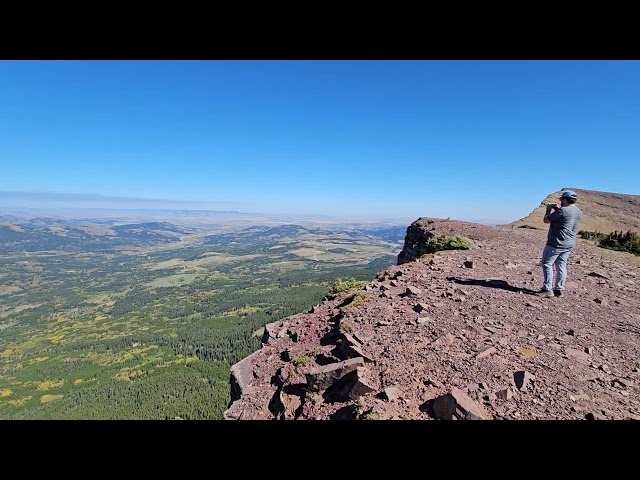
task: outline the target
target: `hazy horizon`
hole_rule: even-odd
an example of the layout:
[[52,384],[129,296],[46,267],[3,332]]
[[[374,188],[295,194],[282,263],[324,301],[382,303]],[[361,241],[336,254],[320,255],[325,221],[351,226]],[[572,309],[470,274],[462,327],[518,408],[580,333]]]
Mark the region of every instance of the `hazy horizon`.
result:
[[[412,217],[405,215],[388,216],[362,215],[329,215],[325,214],[227,210],[222,210],[204,202],[191,201],[185,202],[173,202],[169,200],[120,197],[111,197],[87,194],[63,194],[51,192],[20,192],[0,191],[0,215],[7,215],[36,217],[44,214],[54,216],[66,216],[70,218],[83,218],[86,214],[97,218],[112,217],[142,217],[153,218],[153,213],[175,215],[179,213],[196,217],[209,214],[224,214],[228,216],[238,215],[249,217],[262,217],[266,220],[296,220],[343,223],[354,222],[407,225],[423,215]],[[454,219],[492,225],[511,222],[518,219],[494,218],[456,218],[447,216]],[[126,206],[116,206],[121,203]],[[41,204],[48,204],[44,208]]]

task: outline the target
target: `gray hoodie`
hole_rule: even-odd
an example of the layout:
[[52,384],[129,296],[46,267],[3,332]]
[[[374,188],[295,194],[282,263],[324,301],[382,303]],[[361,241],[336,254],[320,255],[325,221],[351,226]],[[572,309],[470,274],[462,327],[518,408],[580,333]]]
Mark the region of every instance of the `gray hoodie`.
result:
[[578,230],[578,226],[582,217],[582,213],[580,209],[575,206],[569,206],[567,207],[560,207],[547,217],[550,222],[548,234],[547,244],[555,248],[570,249],[574,247],[576,243],[576,234]]

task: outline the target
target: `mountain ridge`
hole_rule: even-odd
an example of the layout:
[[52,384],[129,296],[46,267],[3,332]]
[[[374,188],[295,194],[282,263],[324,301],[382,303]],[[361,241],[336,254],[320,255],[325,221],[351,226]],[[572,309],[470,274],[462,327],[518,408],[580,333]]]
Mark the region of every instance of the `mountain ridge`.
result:
[[640,231],[640,195],[633,195],[574,188],[564,188],[560,190],[549,194],[529,215],[511,223],[499,226],[505,228],[535,228],[547,231],[547,227],[543,220],[546,204],[559,204],[559,197],[563,191],[572,190],[578,195],[577,205],[583,212],[583,217],[579,229],[586,231],[598,231],[604,233],[610,233],[614,231]]

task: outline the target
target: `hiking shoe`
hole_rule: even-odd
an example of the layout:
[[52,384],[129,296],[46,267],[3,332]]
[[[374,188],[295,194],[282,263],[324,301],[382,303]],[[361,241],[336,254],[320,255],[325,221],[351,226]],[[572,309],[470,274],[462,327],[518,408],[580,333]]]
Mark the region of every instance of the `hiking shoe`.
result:
[[554,294],[552,290],[547,290],[541,289],[540,291],[536,293],[537,296],[545,298],[551,298],[555,295]]
[[553,292],[556,297],[561,297],[563,295],[563,291],[558,289],[555,289]]

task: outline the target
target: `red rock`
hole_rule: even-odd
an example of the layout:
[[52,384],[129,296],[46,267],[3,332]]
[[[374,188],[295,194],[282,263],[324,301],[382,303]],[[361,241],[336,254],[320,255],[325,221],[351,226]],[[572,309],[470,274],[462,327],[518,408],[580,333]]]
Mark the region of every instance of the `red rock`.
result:
[[585,394],[579,394],[573,395],[574,394],[570,395],[570,399],[573,401],[586,401],[590,400],[590,399],[589,395]]
[[496,352],[496,348],[494,347],[490,347],[483,350],[476,355],[476,358],[481,359],[489,356]]
[[424,303],[419,303],[415,305],[413,309],[417,312],[419,313],[423,311],[428,309],[428,305]]
[[534,375],[524,370],[520,371],[514,372],[514,379],[516,386],[519,390],[525,390],[533,386],[535,379]]
[[566,348],[565,353],[569,356],[582,360],[588,360],[590,355],[580,350],[570,348]]
[[450,392],[435,399],[433,403],[433,413],[437,419],[446,420],[459,419],[457,420],[470,419],[484,419],[484,416],[479,407],[465,392],[457,388],[453,388]]
[[310,369],[305,374],[307,381],[308,388],[312,391],[317,391],[326,389],[333,383],[360,366],[364,366],[364,359],[360,357],[330,364]]
[[402,393],[400,389],[395,386],[391,386],[393,387],[388,387],[384,389],[383,394],[383,398],[388,401],[390,402],[402,397]]
[[495,394],[495,395],[498,399],[505,400],[509,400],[514,397],[512,396],[514,395],[512,390],[508,388],[507,388],[499,390]]
[[410,296],[418,296],[422,294],[422,290],[416,287],[410,286],[406,288],[405,295]]
[[454,341],[456,340],[454,336],[449,333],[447,333],[437,338],[433,343],[433,345],[451,345],[456,342]]

